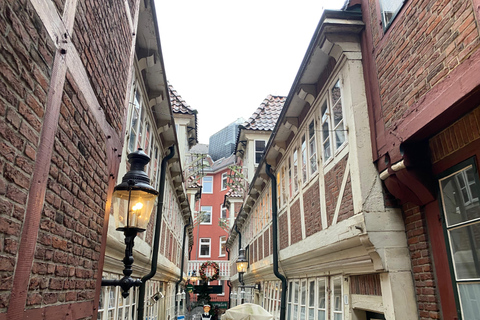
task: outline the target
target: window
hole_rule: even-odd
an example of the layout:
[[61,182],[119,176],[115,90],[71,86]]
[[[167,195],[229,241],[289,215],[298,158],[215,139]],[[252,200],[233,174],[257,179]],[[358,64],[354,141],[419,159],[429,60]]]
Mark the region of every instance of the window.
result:
[[210,257],[210,256],[211,238],[201,238],[200,241],[200,246],[199,251],[200,249],[199,256],[202,257]]
[[210,194],[213,193],[213,177],[211,176],[206,176],[202,178],[202,193]]
[[447,235],[447,248],[449,248],[449,256],[453,270],[454,290],[457,297],[462,319],[477,319],[480,312],[479,306],[480,302],[480,253],[478,249],[480,245],[480,230],[479,177],[474,157],[457,165],[443,173],[439,177],[439,183],[444,225]]
[[128,152],[132,152],[136,151],[135,147],[137,142],[137,138],[139,133],[139,126],[141,121],[140,117],[141,105],[141,98],[140,94],[137,89],[135,89],[131,120],[130,126],[130,130],[128,148]]
[[306,144],[305,135],[302,136],[301,145],[301,154],[302,160],[301,158],[302,164],[302,182],[305,183],[307,182],[307,151]]
[[223,173],[222,175],[222,179],[221,190],[223,190],[227,189],[227,173]]
[[[102,287],[100,292],[99,305],[97,319],[102,320],[119,319],[130,320],[134,320],[136,315],[136,303],[138,291],[133,288],[129,290],[130,295],[126,298],[123,298],[120,287]],[[119,275],[104,274],[103,277],[109,279],[120,279]]]
[[333,285],[332,284],[333,289],[333,293],[332,306],[333,315],[332,319],[335,320],[342,320],[343,318],[343,310],[342,291],[341,278],[337,277],[337,278],[332,279]]
[[220,218],[223,219],[227,219],[227,209],[222,203],[221,208],[221,214]]
[[201,206],[201,224],[212,224],[212,206]]
[[[288,320],[324,320],[328,319],[337,320],[343,320],[342,279],[341,277],[332,278],[328,277],[316,278],[293,280],[289,282],[288,298],[286,315]],[[327,283],[330,283],[330,289],[328,288]]]
[[322,141],[324,160],[325,162],[332,157],[333,152],[339,149],[345,143],[345,133],[343,117],[342,99],[340,85],[340,80],[338,80],[330,91],[329,104],[326,100],[321,108],[322,136]]
[[263,140],[255,140],[255,164],[259,164],[263,156],[265,150],[266,144],[267,143]]
[[315,120],[312,120],[309,125],[308,129],[309,145],[309,158],[310,174],[313,175],[317,170],[317,156],[316,152],[317,152],[315,133]]
[[219,243],[219,256],[223,257],[224,256],[226,255],[226,236],[220,236]]
[[298,190],[298,151],[296,148],[293,153],[293,178],[294,192],[296,193]]
[[401,9],[405,1],[406,0],[380,0],[380,7],[382,22],[384,30],[388,29],[388,28],[393,21],[396,16]]

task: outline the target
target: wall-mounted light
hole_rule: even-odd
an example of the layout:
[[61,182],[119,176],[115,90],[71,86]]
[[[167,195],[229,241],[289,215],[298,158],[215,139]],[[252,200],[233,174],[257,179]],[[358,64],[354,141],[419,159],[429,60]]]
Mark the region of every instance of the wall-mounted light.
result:
[[125,250],[123,278],[118,280],[102,280],[102,286],[120,286],[123,290],[122,295],[124,298],[128,297],[130,288],[134,286],[140,286],[142,281],[131,278],[132,271],[134,239],[138,233],[146,230],[158,193],[150,184],[150,180],[144,170],[145,165],[149,163],[150,159],[148,155],[143,152],[141,148],[128,155],[128,162],[131,164],[130,169],[124,176],[121,183],[114,188],[114,192],[112,198],[113,212],[117,231],[123,231],[125,238],[126,249]]
[[248,262],[246,259],[245,255],[245,251],[242,247],[240,250],[239,248],[239,255],[236,262],[237,271],[239,275],[239,282],[243,285],[244,285],[243,280],[243,276],[246,271],[248,266]]

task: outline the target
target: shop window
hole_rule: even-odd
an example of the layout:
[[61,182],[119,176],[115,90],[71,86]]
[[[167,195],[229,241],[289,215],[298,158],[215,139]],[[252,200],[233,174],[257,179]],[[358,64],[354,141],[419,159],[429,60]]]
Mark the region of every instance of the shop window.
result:
[[439,175],[439,184],[444,225],[447,236],[447,247],[449,251],[449,258],[453,267],[452,274],[459,312],[462,319],[477,319],[480,312],[480,233],[479,177],[474,157],[453,167]]

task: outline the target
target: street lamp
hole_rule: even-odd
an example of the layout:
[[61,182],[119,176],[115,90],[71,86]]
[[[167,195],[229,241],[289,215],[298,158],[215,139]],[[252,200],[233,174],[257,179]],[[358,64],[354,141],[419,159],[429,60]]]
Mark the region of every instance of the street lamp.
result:
[[125,238],[126,249],[125,250],[123,278],[119,280],[102,280],[102,286],[120,286],[123,290],[122,295],[125,299],[129,294],[129,289],[133,286],[140,286],[142,281],[131,278],[133,261],[134,263],[133,254],[134,239],[138,233],[146,230],[158,193],[150,184],[150,180],[144,170],[145,165],[149,164],[150,158],[140,148],[136,151],[128,154],[128,161],[130,164],[130,169],[124,176],[121,183],[114,188],[114,192],[112,198],[113,211],[115,222],[116,231],[123,231]]
[[241,248],[240,250],[239,248],[239,255],[236,262],[237,271],[239,275],[239,282],[243,285],[244,285],[243,280],[243,275],[246,271],[248,266],[248,262],[245,256],[245,250]]

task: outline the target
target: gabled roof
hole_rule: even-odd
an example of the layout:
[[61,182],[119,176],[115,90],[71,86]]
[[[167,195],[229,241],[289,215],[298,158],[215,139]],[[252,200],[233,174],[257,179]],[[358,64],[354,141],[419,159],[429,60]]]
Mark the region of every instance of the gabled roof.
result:
[[276,124],[278,118],[282,110],[284,104],[287,98],[283,96],[276,96],[268,95],[257,109],[247,121],[242,124],[242,128],[249,130],[265,130],[272,131]]
[[185,101],[181,96],[173,87],[169,82],[168,86],[170,98],[172,109],[174,113],[191,114],[196,114],[196,111],[192,109],[191,108]]
[[281,113],[287,97],[281,96],[276,96],[268,95],[247,121],[240,125],[235,144],[235,149],[234,154],[238,155],[237,152],[240,152],[239,156],[243,158],[243,151],[247,145],[241,143],[245,138],[245,131],[268,132],[273,130]]
[[180,95],[173,87],[169,82],[168,84],[168,88],[171,105],[174,116],[177,115],[183,115],[190,116],[193,118],[190,122],[188,126],[189,129],[188,134],[188,140],[189,148],[193,147],[194,145],[198,143],[198,130],[197,115],[197,111],[191,108]]

